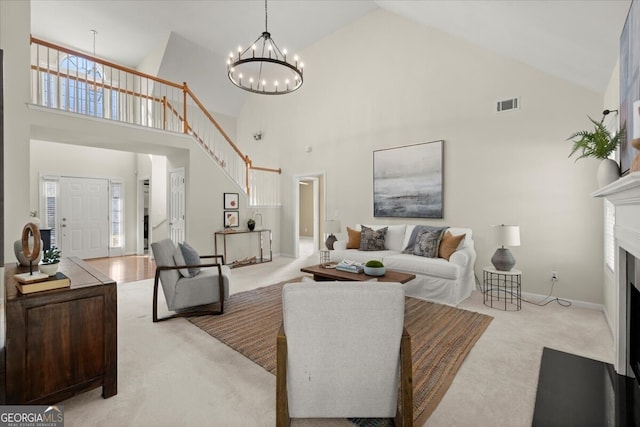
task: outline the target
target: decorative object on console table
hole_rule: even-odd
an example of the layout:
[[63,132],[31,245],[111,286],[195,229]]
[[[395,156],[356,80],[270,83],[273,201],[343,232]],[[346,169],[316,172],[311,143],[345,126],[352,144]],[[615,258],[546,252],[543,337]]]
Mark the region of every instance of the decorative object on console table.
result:
[[255,220],[250,218],[247,222],[247,226],[250,231],[253,231],[255,228],[256,223]]
[[237,210],[239,205],[239,197],[238,193],[224,193],[224,209],[227,210]]
[[58,270],[60,259],[61,252],[56,246],[52,246],[52,247],[44,251],[42,259],[42,264],[40,264],[39,268],[41,272],[46,274],[49,276],[54,276]]
[[593,131],[585,130],[573,133],[567,140],[572,140],[573,144],[569,157],[580,151],[580,155],[575,159],[577,160],[590,157],[602,160],[597,171],[597,177],[598,185],[602,187],[618,179],[620,175],[620,170],[618,165],[615,160],[608,158],[616,149],[624,139],[625,129],[617,130],[612,136],[611,132],[603,122],[604,118],[610,113],[614,111],[617,115],[617,110],[603,110],[603,117],[601,121],[597,121],[588,116],[594,127]]
[[502,224],[500,225],[494,226],[496,242],[502,248],[498,248],[490,260],[496,269],[496,270],[505,271],[511,270],[515,264],[515,259],[509,250],[504,246],[520,246],[520,239],[519,226],[515,225],[506,225]]
[[17,282],[16,287],[21,294],[28,294],[43,291],[70,287],[70,280],[67,276],[60,272],[57,272],[51,277],[43,272],[44,280],[33,282],[22,282],[19,274],[15,276]]
[[324,230],[325,234],[329,234],[325,243],[328,250],[333,250],[333,245],[337,239],[334,233],[340,232],[340,222],[337,220],[326,220],[324,223]]
[[433,218],[443,218],[443,167],[444,141],[440,140],[431,142],[373,151],[373,157],[374,217]]

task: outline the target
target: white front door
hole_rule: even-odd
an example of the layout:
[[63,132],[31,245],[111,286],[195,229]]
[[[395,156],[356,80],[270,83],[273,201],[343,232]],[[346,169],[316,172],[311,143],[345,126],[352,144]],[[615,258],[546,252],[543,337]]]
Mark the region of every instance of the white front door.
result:
[[105,257],[109,256],[109,205],[108,180],[104,179],[61,177],[60,182],[60,230],[61,234],[60,247],[63,257],[69,257],[76,256],[82,259]]
[[185,238],[185,178],[184,169],[180,169],[175,171],[170,172],[170,219],[169,223],[170,229],[170,238],[175,244],[184,242]]

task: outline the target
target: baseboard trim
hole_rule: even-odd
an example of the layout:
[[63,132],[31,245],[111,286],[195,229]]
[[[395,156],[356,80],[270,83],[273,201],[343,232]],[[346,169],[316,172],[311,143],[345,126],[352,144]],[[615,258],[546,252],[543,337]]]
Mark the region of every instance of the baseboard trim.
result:
[[605,312],[604,305],[600,304],[566,298],[560,297],[543,295],[526,292],[522,292],[522,296],[523,298],[532,302],[544,302],[548,300],[557,298],[568,301],[573,305],[577,307],[586,308]]

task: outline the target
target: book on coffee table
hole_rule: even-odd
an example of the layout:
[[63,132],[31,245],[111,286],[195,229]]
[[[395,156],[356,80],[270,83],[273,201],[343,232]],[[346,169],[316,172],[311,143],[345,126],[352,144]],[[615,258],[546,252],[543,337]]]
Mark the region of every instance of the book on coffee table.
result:
[[347,260],[342,260],[336,267],[337,270],[353,273],[360,273],[364,271],[364,267],[362,263],[359,263],[355,261]]

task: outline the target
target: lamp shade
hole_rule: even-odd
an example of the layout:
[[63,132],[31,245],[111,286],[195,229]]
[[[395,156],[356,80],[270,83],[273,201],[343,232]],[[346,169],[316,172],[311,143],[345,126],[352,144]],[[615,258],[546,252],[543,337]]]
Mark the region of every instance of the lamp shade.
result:
[[337,233],[340,232],[340,222],[337,220],[326,220],[324,223],[324,232],[327,234]]
[[501,246],[520,246],[520,237],[519,226],[515,225],[506,225],[502,224],[494,226],[494,234],[497,244]]

